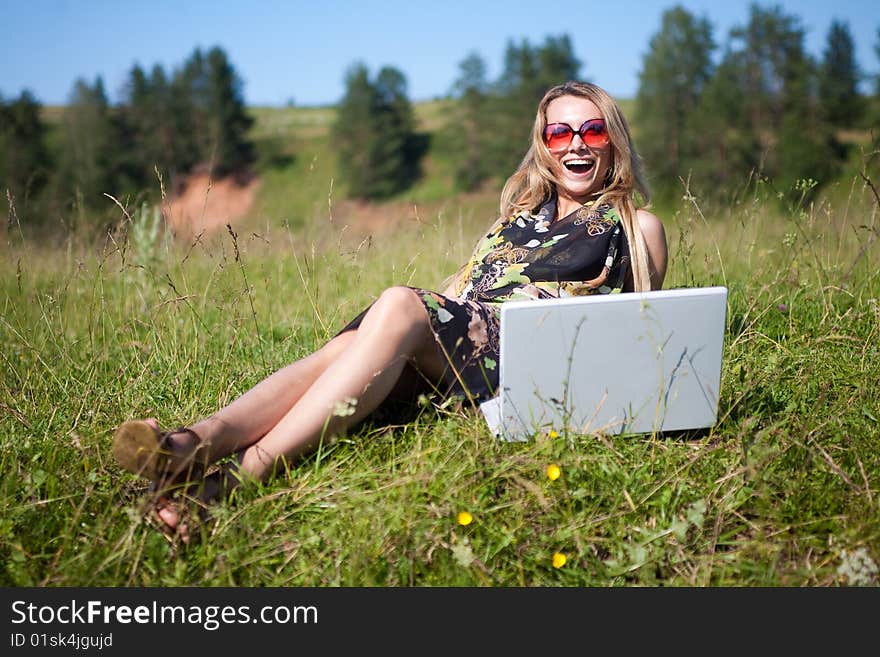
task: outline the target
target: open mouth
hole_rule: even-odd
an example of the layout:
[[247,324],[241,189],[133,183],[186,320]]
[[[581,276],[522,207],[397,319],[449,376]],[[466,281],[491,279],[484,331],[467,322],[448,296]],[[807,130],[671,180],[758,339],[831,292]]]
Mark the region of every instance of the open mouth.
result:
[[573,159],[564,163],[564,166],[570,171],[577,174],[584,174],[590,172],[595,165],[595,160],[579,159]]

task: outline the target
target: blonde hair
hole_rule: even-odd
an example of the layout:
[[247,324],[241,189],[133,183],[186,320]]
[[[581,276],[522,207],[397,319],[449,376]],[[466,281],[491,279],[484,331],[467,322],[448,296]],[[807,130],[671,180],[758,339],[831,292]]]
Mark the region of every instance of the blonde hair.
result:
[[546,114],[548,105],[555,99],[566,96],[585,98],[596,105],[605,121],[612,150],[612,163],[603,187],[599,192],[596,205],[606,202],[617,208],[629,245],[634,291],[646,291],[651,289],[647,250],[636,215],[637,206],[646,207],[650,198],[640,159],[635,149],[627,122],[620,108],[607,92],[592,83],[569,81],[549,89],[540,101],[532,131],[530,146],[518,168],[507,180],[502,190],[500,202],[501,217],[495,225],[514,215],[535,209],[552,194],[555,188],[559,163],[544,144],[543,133],[547,123]]

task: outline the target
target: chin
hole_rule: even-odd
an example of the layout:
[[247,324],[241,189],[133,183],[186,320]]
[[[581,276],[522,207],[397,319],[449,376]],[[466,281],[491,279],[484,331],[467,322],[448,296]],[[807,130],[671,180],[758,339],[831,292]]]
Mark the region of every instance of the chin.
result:
[[601,186],[594,182],[589,184],[582,184],[575,186],[564,186],[565,193],[573,199],[584,202],[591,199],[594,196],[601,191]]

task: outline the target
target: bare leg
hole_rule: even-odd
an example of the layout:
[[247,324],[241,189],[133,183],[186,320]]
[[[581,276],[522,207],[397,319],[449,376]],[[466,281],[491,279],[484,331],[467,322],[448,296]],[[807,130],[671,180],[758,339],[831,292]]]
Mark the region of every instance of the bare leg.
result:
[[[273,373],[214,414],[189,426],[201,440],[186,432],[176,432],[171,437],[171,445],[181,460],[188,459],[199,446],[199,461],[210,463],[248,447],[268,432],[290,409],[309,387],[355,337],[356,329],[335,337],[315,352]],[[158,422],[153,418],[147,418],[148,422],[158,430]]]
[[[358,330],[339,336],[313,355],[275,373],[213,416],[192,426],[194,430],[211,443],[211,455],[215,459],[249,445],[241,454],[239,470],[247,476],[263,480],[282,462],[293,459],[315,448],[321,439],[338,435],[368,415],[388,396],[400,378],[405,366],[410,363],[430,380],[439,381],[445,361],[431,331],[427,312],[414,291],[399,287],[386,290],[366,314]],[[179,515],[172,505],[159,510],[160,517],[172,528],[178,525]],[[351,399],[355,405],[351,415],[334,414],[338,403]],[[205,498],[211,498],[221,491],[205,490]]]
[[[398,287],[386,290],[367,313],[353,339],[318,377],[280,421],[260,439],[243,452],[240,469],[245,473],[258,479],[265,479],[282,459],[293,459],[315,448],[321,439],[338,435],[373,411],[390,393],[408,362],[412,362],[416,368],[430,379],[438,380],[443,371],[444,359],[431,331],[427,312],[415,292],[407,288]],[[348,399],[354,400],[354,412],[349,415],[334,414],[337,404]]]
[[208,446],[209,461],[215,461],[251,445],[263,436],[278,423],[315,381],[355,338],[356,331],[349,331],[334,338],[317,351],[273,373],[229,404],[212,415],[190,426]]

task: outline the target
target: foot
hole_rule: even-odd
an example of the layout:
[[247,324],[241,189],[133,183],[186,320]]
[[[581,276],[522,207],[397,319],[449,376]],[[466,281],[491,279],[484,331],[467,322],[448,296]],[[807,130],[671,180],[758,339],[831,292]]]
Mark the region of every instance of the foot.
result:
[[207,521],[210,516],[209,507],[228,496],[240,482],[233,469],[227,466],[219,469],[205,477],[200,482],[187,485],[176,494],[160,493],[155,502],[156,515],[170,534],[176,534],[185,543],[189,543],[199,523]]
[[114,435],[112,449],[114,458],[120,466],[129,471],[147,478],[154,482],[166,485],[199,479],[208,465],[208,456],[206,445],[196,433],[186,427],[166,432],[160,430],[158,422],[154,417],[143,420],[128,421],[118,427]]

